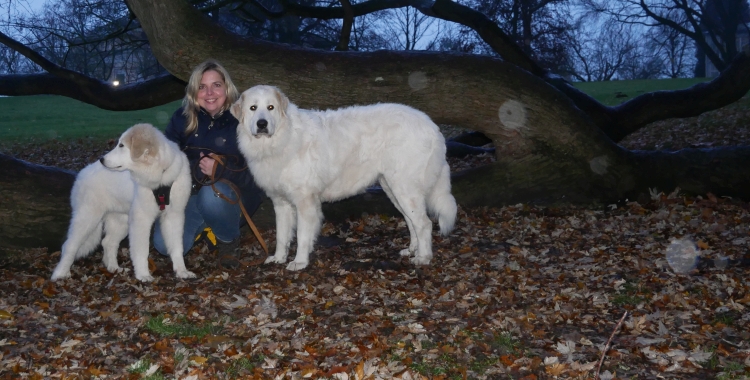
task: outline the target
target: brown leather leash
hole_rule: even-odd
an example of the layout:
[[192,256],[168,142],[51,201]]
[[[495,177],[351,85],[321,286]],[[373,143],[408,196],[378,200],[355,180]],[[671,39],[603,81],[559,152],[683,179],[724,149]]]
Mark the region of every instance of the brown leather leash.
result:
[[[216,180],[215,177],[216,170],[219,164],[226,166],[222,156],[212,153],[208,156],[214,159],[214,163],[210,177],[212,190],[221,198],[231,204],[235,204],[239,203],[240,208],[249,226],[265,252],[268,256],[269,251],[265,241],[259,231],[247,212],[241,200],[241,193],[235,184],[225,179],[220,179]],[[214,184],[219,181],[226,184],[234,191],[238,198],[235,202],[220,192],[215,186]]]

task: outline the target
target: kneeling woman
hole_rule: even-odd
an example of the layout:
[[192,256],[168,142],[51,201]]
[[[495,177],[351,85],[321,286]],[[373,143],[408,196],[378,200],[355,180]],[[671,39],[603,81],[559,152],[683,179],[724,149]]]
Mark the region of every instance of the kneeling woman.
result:
[[[219,263],[223,268],[232,269],[239,267],[239,245],[242,214],[240,200],[249,216],[255,212],[265,196],[255,183],[237,144],[237,121],[228,110],[240,95],[227,72],[217,61],[209,60],[197,66],[191,74],[181,108],[174,113],[164,133],[169,139],[177,143],[186,154],[191,164],[191,172],[193,179],[193,192],[186,208],[184,238],[185,254],[191,249],[197,237],[208,226],[216,237]],[[166,254],[166,247],[158,223],[154,235],[154,246],[161,254]]]

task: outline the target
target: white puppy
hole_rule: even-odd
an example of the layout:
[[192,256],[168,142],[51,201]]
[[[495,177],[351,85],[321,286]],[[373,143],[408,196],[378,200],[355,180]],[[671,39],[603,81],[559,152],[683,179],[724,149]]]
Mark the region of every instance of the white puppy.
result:
[[[76,259],[88,256],[101,242],[104,252],[102,260],[110,273],[120,270],[116,256],[120,241],[129,234],[130,254],[136,278],[142,281],[153,281],[148,266],[149,242],[151,227],[158,217],[177,278],[193,278],[195,274],[187,270],[184,262],[182,238],[185,218],[184,211],[191,192],[191,180],[188,160],[178,146],[150,124],[136,124],[122,134],[116,147],[97,162],[90,164],[78,174],[71,193],[72,217],[66,241],[62,247],[61,258],[50,279],[55,280],[70,277],[70,268]],[[159,205],[155,191],[163,186],[170,187],[163,193],[164,200]],[[102,229],[105,235],[102,241]]]
[[402,255],[413,255],[412,263],[422,265],[429,264],[433,256],[431,242],[432,223],[427,213],[437,215],[441,233],[446,234],[452,230],[457,212],[456,202],[450,191],[450,172],[445,157],[446,149],[444,139],[437,126],[422,112],[401,104],[381,104],[324,111],[303,110],[292,104],[280,90],[271,86],[257,86],[246,90],[229,111],[241,122],[238,128],[239,146],[257,183],[273,201],[276,216],[277,240],[275,255],[265,261],[285,264],[293,231],[297,226],[297,250],[295,260],[287,265],[288,270],[299,270],[306,267],[322,221],[321,202],[340,200],[361,192],[377,181],[399,211],[404,215],[411,237],[409,248],[401,251]]

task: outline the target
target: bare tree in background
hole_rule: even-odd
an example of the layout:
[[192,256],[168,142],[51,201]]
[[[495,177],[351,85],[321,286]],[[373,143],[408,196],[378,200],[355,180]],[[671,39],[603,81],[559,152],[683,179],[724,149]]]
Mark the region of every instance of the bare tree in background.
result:
[[692,40],[700,51],[702,51],[715,67],[720,71],[725,69],[738,53],[735,36],[739,29],[747,29],[750,18],[747,0],[623,0],[617,1],[601,0],[583,0],[583,4],[591,11],[603,13],[615,17],[619,22],[650,27],[665,26]]
[[[147,40],[129,14],[123,3],[114,1],[100,1],[64,0],[57,3],[52,3],[39,14],[22,14],[4,25],[7,32],[14,32],[18,39],[54,64],[98,79],[105,80],[111,77],[114,70],[131,73],[131,81],[138,81],[155,76],[163,71],[150,53]],[[5,70],[14,70],[10,66]]]
[[570,60],[573,64],[572,76],[581,81],[606,81],[615,79],[616,74],[626,72],[626,65],[632,65],[638,49],[638,41],[631,27],[611,20],[607,20],[603,22],[588,22],[591,18],[584,18],[578,22],[578,28],[574,30],[576,35],[569,38],[571,42],[570,51]]
[[[651,28],[647,31],[646,36],[649,40],[648,46],[659,55],[660,59],[663,64],[661,74],[666,77],[673,78],[687,77],[691,76],[695,65],[695,44],[691,39],[674,28],[661,24]],[[664,16],[678,24],[686,24],[687,20],[684,14],[679,12],[673,12]]]
[[384,15],[382,15],[378,25],[382,32],[383,38],[386,42],[386,48],[393,50],[434,50],[440,38],[443,27],[441,20],[426,15],[414,8],[407,6],[407,7],[383,11]]
[[[568,54],[567,48],[570,42],[568,38],[572,17],[567,2],[560,0],[469,0],[462,3],[467,6],[477,10],[496,23],[511,40],[521,48],[523,52],[535,60],[540,67],[556,72],[566,72],[570,64],[567,60]],[[472,29],[464,26],[449,40],[445,40],[441,43],[446,49],[485,54],[498,54],[479,38]]]

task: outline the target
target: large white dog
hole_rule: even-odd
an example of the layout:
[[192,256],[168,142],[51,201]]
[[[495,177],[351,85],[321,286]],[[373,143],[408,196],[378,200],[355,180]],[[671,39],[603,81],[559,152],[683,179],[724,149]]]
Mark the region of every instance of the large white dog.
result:
[[427,211],[438,217],[441,234],[448,234],[454,226],[457,209],[456,202],[450,191],[450,172],[445,157],[446,149],[444,139],[437,126],[422,112],[401,104],[382,104],[344,108],[339,110],[317,111],[299,109],[277,88],[270,86],[256,86],[245,91],[229,111],[241,122],[238,131],[239,146],[257,183],[273,201],[276,216],[277,240],[275,255],[265,261],[285,264],[293,231],[297,225],[297,250],[295,260],[287,265],[287,270],[299,270],[306,267],[322,221],[321,202],[339,200],[359,193],[377,181],[399,211],[403,214],[410,232],[410,246],[400,252],[405,256],[413,254],[412,263],[422,265],[429,264],[433,256],[431,241],[432,224]]
[[[190,196],[191,182],[188,160],[175,143],[167,139],[160,131],[149,124],[136,124],[123,133],[114,149],[101,158],[100,162],[91,163],[78,174],[71,193],[72,217],[66,240],[62,248],[61,258],[50,279],[55,280],[70,277],[70,268],[76,259],[87,256],[101,243],[103,247],[103,263],[110,272],[120,271],[116,256],[120,241],[129,235],[130,255],[136,279],[143,281],[153,280],[148,267],[149,241],[151,228],[155,220],[159,218],[165,241],[177,278],[194,278],[195,274],[187,270],[184,262],[182,237],[184,228],[185,208]],[[156,201],[161,194],[161,202]],[[105,236],[102,240],[102,229]]]

